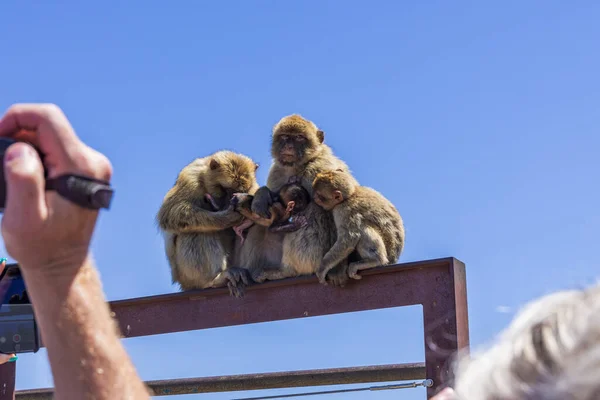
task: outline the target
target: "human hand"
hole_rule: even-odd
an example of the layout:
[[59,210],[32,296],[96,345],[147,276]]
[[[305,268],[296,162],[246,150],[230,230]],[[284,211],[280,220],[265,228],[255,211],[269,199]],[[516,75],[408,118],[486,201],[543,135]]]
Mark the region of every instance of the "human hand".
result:
[[46,191],[41,160],[31,144],[44,154],[49,179],[65,174],[77,174],[110,182],[113,167],[105,156],[85,145],[77,136],[62,110],[55,105],[45,104],[18,104],[11,107],[0,120],[0,136],[9,137],[18,141],[7,149],[5,156],[5,178],[7,182],[6,205],[1,227],[6,249],[11,256],[17,260],[24,272],[39,272],[69,276],[75,273],[78,267],[86,257],[99,211],[81,207],[62,197],[56,191]]
[[434,396],[433,396],[431,400],[456,400],[456,396],[454,391],[452,388],[448,387],[438,393]]

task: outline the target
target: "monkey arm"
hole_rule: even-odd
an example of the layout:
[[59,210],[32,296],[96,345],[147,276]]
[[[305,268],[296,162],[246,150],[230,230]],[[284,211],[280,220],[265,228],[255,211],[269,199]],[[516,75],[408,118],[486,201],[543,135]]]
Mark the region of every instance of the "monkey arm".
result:
[[252,212],[260,217],[268,219],[272,217],[270,210],[269,210],[273,204],[273,195],[271,191],[268,187],[264,186],[257,190],[254,196],[251,207]]
[[157,217],[160,228],[164,231],[171,233],[199,233],[214,232],[230,228],[242,221],[243,217],[231,208],[221,211],[215,212],[203,209],[198,205],[192,202],[183,200],[175,201],[172,197],[165,200],[159,212]]
[[267,218],[264,218],[252,211],[251,207],[255,200],[255,196],[245,193],[235,193],[230,203],[236,208],[234,209],[246,218],[246,219],[265,227],[271,226],[281,214],[276,208],[278,207],[283,208],[278,202],[274,203],[270,208],[271,217]]
[[348,229],[338,230],[338,236],[336,241],[329,251],[325,255],[317,272],[317,276],[321,283],[325,283],[325,278],[328,272],[349,256],[356,247],[360,239],[359,230],[352,230]]
[[224,207],[220,205],[219,205],[212,195],[208,193],[205,194],[205,199],[209,204],[212,208],[212,211],[218,211],[222,209]]
[[273,221],[273,215],[269,218],[263,218],[256,214],[246,209],[242,209],[238,211],[248,220],[257,224],[267,227],[271,226]]
[[293,218],[293,220],[289,222],[285,222],[281,224],[273,225],[268,230],[272,232],[283,233],[287,233],[296,231],[301,228],[307,226],[308,224],[306,217],[298,215]]

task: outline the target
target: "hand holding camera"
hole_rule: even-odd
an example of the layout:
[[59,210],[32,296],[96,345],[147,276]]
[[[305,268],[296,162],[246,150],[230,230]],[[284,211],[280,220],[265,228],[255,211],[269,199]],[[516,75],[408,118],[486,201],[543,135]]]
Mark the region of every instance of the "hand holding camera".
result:
[[[0,120],[0,138],[9,138],[17,141],[6,149],[4,157],[4,175],[6,182],[6,203],[2,224],[2,234],[8,253],[18,261],[24,274],[60,275],[67,278],[77,272],[68,270],[86,257],[98,214],[98,209],[82,207],[68,198],[69,190],[77,196],[77,187],[83,180],[76,180],[69,186],[67,181],[56,178],[74,176],[95,179],[109,183],[112,173],[111,164],[105,156],[87,146],[79,139],[62,111],[54,105],[40,104],[19,104],[10,108]],[[56,190],[47,190],[48,182],[58,183]]]

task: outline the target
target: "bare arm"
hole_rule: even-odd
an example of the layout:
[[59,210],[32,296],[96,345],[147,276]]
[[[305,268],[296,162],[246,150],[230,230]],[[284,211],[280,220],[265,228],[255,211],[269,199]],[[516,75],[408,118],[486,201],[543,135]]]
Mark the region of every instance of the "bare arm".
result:
[[66,399],[80,399],[84,398],[109,399],[123,398],[132,399],[149,399],[148,391],[142,382],[119,339],[115,322],[111,318],[109,308],[105,300],[97,271],[89,257],[73,257],[66,262],[61,260],[60,265],[44,266],[52,269],[77,269],[76,275],[71,277],[54,274],[50,276],[42,270],[33,270],[24,264],[22,267],[28,290],[48,353],[55,385],[57,398]]
[[162,230],[173,233],[177,233],[214,232],[229,228],[241,222],[243,218],[241,215],[230,208],[220,211],[215,212],[204,209],[198,205],[185,200],[178,199],[175,195],[166,198],[157,215],[157,219]]
[[[106,304],[98,275],[89,256],[89,247],[99,211],[77,206],[54,192],[45,190],[42,161],[30,144],[18,143],[10,146],[6,152],[4,173],[7,183],[6,209],[2,219],[2,234],[7,252],[19,263],[48,354],[55,384],[56,397],[63,399],[148,399],[149,395],[123,348]],[[0,120],[0,137],[11,137],[29,142],[46,154],[48,175],[75,174],[110,182],[113,167],[107,158],[81,142],[61,110],[54,105],[22,104],[11,107]]]

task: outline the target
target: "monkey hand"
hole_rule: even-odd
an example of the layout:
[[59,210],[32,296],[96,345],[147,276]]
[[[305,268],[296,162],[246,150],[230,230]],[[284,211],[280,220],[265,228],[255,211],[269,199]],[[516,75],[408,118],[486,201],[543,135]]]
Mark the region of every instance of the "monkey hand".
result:
[[297,215],[293,217],[294,219],[294,223],[297,225],[298,229],[306,227],[308,224],[308,220],[305,215]]
[[245,193],[234,193],[230,200],[229,210],[234,211],[239,211],[242,209],[250,210],[251,205],[253,201],[253,196],[249,194]]
[[257,283],[263,283],[267,278],[266,274],[263,269],[255,269],[250,273],[251,275],[252,280]]
[[326,267],[325,269],[323,265],[315,272],[320,284],[327,285],[327,281],[326,278],[327,272]]
[[211,194],[207,193],[205,195],[205,200],[210,204],[213,209],[213,211],[218,211],[220,208]]
[[349,279],[348,272],[348,262],[343,262],[330,270],[327,274],[326,281],[336,287],[344,287],[347,283]]
[[232,207],[235,209],[236,209],[240,202],[241,193],[234,193],[230,201],[230,207]]
[[270,210],[269,210],[273,203],[273,200],[271,196],[271,191],[266,187],[261,187],[255,194],[252,202],[251,209],[252,213],[257,214],[259,217],[269,219],[271,218],[271,214]]
[[242,298],[245,293],[245,288],[249,283],[249,271],[243,268],[232,267],[226,270],[226,277],[228,282],[227,285],[231,296],[238,298]]
[[348,274],[349,278],[359,280],[363,278],[358,274],[358,268],[354,265],[350,264],[348,268]]

